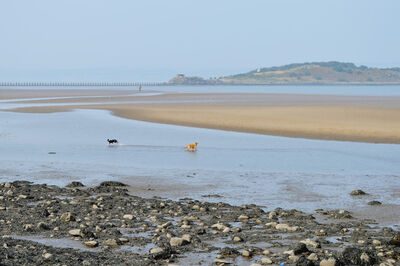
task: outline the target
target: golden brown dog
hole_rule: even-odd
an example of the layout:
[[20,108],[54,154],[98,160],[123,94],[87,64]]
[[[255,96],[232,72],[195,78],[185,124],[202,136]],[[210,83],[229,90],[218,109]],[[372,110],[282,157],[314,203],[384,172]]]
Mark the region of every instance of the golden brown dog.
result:
[[186,149],[189,150],[193,150],[191,151],[197,150],[197,148],[198,142],[193,143],[195,144],[190,144],[185,146]]

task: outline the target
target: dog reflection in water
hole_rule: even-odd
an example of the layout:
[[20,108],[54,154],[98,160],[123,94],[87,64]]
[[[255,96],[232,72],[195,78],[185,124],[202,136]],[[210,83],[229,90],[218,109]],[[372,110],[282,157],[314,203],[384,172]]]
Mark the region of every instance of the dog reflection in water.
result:
[[198,142],[193,143],[195,144],[190,144],[185,146],[185,148],[189,151],[197,151],[197,148]]

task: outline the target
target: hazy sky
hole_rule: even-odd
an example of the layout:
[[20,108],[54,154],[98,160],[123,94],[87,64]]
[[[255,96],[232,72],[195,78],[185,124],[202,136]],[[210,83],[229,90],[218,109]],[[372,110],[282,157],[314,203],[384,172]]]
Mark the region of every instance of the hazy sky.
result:
[[0,2],[0,80],[25,79],[97,80],[163,80],[176,73],[196,74],[208,77],[247,71],[260,67],[279,65],[296,62],[335,60],[380,67],[400,66],[400,0],[259,0],[243,1],[227,0],[141,0],[5,0]]

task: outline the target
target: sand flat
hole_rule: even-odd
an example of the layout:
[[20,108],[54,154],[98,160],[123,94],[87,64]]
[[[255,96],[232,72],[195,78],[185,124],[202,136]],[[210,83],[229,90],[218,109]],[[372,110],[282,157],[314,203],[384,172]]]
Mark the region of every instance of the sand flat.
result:
[[[20,101],[28,106],[12,110],[18,112],[56,112],[74,109],[98,109],[109,110],[115,115],[125,118],[152,122],[254,133],[282,136],[318,139],[386,143],[400,143],[400,97],[370,96],[340,96],[318,95],[270,94],[168,94],[148,96],[122,96],[117,93],[109,98],[110,94],[100,94],[98,98],[88,98],[84,97],[43,100]],[[46,106],[34,106],[45,102]],[[57,104],[51,107],[52,103]]]

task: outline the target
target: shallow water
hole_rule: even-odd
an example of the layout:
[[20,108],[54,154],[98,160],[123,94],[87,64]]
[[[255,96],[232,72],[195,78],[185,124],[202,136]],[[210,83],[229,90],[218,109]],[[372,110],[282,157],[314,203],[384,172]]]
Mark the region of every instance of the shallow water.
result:
[[[142,88],[142,92],[152,91],[154,90],[162,92],[195,93],[271,93],[294,94],[338,95],[350,95],[373,96],[400,96],[400,85],[259,85],[245,86],[237,85],[233,86],[229,85],[217,86],[210,86],[206,85],[202,86],[184,86],[151,86]],[[118,90],[137,91],[137,87],[78,87],[10,87],[13,89],[62,89],[74,90],[89,89],[97,89]],[[0,87],[1,88],[6,88],[8,87]]]
[[[73,112],[49,114],[27,114],[0,112],[0,182],[21,179],[32,180],[39,183],[49,183],[63,186],[73,180],[78,180],[87,185],[95,185],[104,180],[121,180],[132,185],[132,192],[140,196],[158,195],[174,199],[186,197],[208,200],[229,202],[234,204],[255,203],[270,209],[278,207],[312,211],[319,208],[341,208],[360,211],[370,200],[378,200],[386,204],[400,205],[400,145],[311,140],[269,136],[141,122],[114,117],[105,111],[91,110],[80,110]],[[354,199],[348,195],[353,189],[362,189],[371,195]],[[199,141],[199,150],[195,152],[184,151],[183,145]],[[121,142],[117,145],[107,145],[106,138],[116,138]],[[220,194],[222,198],[203,198],[204,194]],[[395,224],[400,219],[391,214]]]

